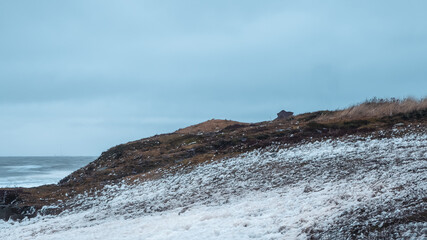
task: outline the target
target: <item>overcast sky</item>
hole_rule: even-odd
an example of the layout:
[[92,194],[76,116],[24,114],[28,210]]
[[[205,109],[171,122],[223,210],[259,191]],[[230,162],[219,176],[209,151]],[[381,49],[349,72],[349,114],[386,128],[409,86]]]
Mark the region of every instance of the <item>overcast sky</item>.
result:
[[117,144],[170,131],[213,118],[252,122],[274,119],[277,112],[283,109],[300,113],[317,110],[342,108],[372,97],[425,97],[427,86],[427,1],[257,1],[180,1],[38,0],[0,1],[0,155],[96,155]]

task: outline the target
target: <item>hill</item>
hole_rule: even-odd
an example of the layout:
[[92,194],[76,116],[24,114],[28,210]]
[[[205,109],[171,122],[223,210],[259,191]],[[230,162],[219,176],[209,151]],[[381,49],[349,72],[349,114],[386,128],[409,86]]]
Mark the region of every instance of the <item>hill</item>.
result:
[[[284,205],[276,206],[282,213],[275,212],[266,205],[261,212],[280,215],[282,220],[277,219],[269,231],[291,237],[301,236],[316,238],[327,238],[328,234],[335,237],[344,236],[362,237],[374,234],[422,234],[426,220],[425,181],[427,133],[427,111],[426,100],[381,100],[375,99],[346,109],[335,111],[321,111],[297,115],[290,118],[256,123],[244,123],[225,120],[211,120],[168,134],[158,135],[116,146],[106,151],[96,160],[66,177],[57,184],[24,189],[0,189],[3,199],[0,217],[4,219],[43,216],[63,214],[75,211],[91,219],[88,209],[94,210],[92,218],[96,221],[114,216],[128,216],[123,212],[128,212],[131,219],[147,218],[151,214],[162,212],[167,215],[174,211],[194,217],[197,211],[211,211],[212,204],[220,206],[229,204],[238,210],[241,199],[264,206],[263,201],[274,203],[289,198],[289,206],[303,213],[307,207],[306,218],[296,214],[295,222],[282,222],[293,213]],[[329,225],[316,225],[316,218],[331,221]],[[66,215],[70,222],[76,215]],[[292,197],[301,193],[306,198]],[[310,203],[321,210],[309,208]],[[111,206],[110,201],[116,201],[118,205]],[[327,215],[329,210],[336,215]],[[241,212],[237,216],[248,216]],[[248,194],[256,197],[247,199]]]

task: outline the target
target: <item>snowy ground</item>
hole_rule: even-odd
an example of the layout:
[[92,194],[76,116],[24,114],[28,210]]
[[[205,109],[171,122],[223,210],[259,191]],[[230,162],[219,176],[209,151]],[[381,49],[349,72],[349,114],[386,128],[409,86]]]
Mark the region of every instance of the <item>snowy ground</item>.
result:
[[66,204],[74,207],[58,216],[43,216],[20,222],[0,222],[0,236],[4,239],[196,239],[306,239],[387,238],[424,239],[427,235],[427,225],[425,221],[427,190],[427,133],[384,139],[364,139],[356,137],[303,144],[291,147],[281,146],[272,147],[267,151],[254,151],[235,158],[200,166],[192,171],[167,176],[161,179],[131,185],[110,186],[104,189],[98,197],[81,196]]

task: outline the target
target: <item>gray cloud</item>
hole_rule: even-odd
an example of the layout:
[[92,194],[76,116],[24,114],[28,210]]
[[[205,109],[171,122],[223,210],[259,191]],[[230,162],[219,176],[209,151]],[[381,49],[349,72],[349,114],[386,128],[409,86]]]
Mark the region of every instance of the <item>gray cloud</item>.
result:
[[0,107],[0,132],[5,140],[0,140],[0,155],[59,154],[57,143],[62,142],[62,154],[97,154],[113,144],[171,130],[214,117],[248,121],[259,121],[274,118],[276,112],[284,108],[299,112],[340,108],[373,96],[386,97],[425,96],[427,69],[427,20],[424,11],[427,4],[422,0],[403,4],[398,1],[300,1],[296,2],[270,1],[261,3],[257,1],[154,1],[46,1],[0,1]]

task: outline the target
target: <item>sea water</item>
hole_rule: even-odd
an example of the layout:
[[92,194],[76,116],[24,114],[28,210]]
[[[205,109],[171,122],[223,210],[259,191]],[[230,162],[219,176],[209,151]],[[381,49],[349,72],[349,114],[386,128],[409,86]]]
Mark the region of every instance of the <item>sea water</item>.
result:
[[78,157],[57,156],[39,157],[41,156],[33,157],[29,156],[27,157],[0,157],[0,188],[9,187],[32,187],[47,184],[54,184],[74,171],[86,165],[97,157],[86,156]]

